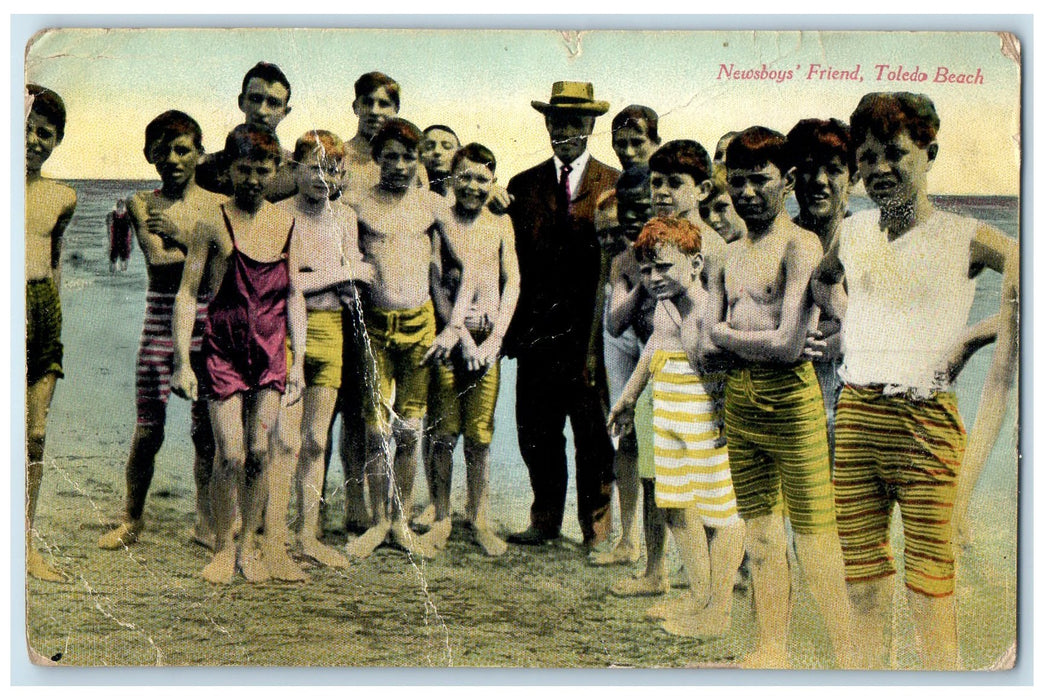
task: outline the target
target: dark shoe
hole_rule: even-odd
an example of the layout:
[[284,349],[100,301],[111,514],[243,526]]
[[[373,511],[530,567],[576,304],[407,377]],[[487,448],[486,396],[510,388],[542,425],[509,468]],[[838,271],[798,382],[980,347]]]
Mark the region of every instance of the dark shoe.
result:
[[507,542],[511,544],[531,546],[539,546],[558,538],[558,534],[552,535],[548,535],[532,527],[524,531],[512,534],[507,537]]

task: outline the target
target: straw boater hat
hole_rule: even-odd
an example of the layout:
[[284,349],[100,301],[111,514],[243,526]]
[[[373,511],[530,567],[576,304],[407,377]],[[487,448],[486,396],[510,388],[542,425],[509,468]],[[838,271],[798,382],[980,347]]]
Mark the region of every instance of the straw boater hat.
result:
[[605,114],[609,108],[609,103],[604,101],[597,101],[593,99],[593,84],[585,82],[559,81],[553,84],[550,102],[530,101],[533,108],[545,115],[556,111],[568,111],[585,115],[597,116]]

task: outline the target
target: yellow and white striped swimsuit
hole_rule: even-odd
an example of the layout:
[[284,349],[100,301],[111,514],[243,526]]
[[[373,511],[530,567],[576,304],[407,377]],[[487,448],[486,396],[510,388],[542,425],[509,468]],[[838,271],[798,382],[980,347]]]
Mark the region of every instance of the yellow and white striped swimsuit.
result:
[[723,375],[699,376],[690,365],[685,353],[656,350],[652,361],[654,448],[656,505],[662,508],[696,508],[705,524],[712,527],[728,526],[739,521],[735,496],[729,466],[727,449],[722,438],[721,424]]

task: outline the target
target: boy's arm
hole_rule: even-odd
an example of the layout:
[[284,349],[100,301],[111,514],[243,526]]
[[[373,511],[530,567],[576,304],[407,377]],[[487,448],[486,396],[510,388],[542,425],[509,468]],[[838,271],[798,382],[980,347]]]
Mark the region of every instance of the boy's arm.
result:
[[811,287],[814,302],[819,306],[825,316],[842,322],[847,309],[847,295],[842,284],[844,277],[844,270],[839,257],[839,252],[841,232],[834,238],[829,248],[823,257],[812,276]]
[[194,401],[198,400],[198,382],[190,363],[191,339],[196,316],[196,305],[200,284],[206,269],[208,256],[214,235],[213,227],[201,221],[196,227],[190,242],[180,283],[175,299],[172,316],[172,331],[174,346],[174,363],[170,389],[178,396]]
[[617,256],[612,263],[609,276],[611,286],[606,331],[613,337],[620,337],[633,322],[641,307],[642,299],[645,293],[640,282],[627,290],[627,280],[622,271],[621,257]]
[[[478,283],[472,278],[471,264],[455,246],[445,232],[445,225],[454,225],[452,221],[437,218],[432,245],[432,256],[436,254],[436,238],[460,267],[461,277],[455,301],[447,324],[436,337],[432,346],[425,355],[421,362],[442,362],[448,359],[450,353],[459,341],[462,334],[467,332],[463,324]],[[446,212],[450,213],[447,206]]]
[[993,358],[984,383],[974,425],[969,435],[954,505],[953,530],[958,543],[967,544],[970,539],[967,524],[967,512],[971,496],[999,433],[1009,402],[1009,398],[1018,361],[1018,334],[1020,291],[1020,255],[1018,243],[995,228],[981,225],[971,246],[971,264],[973,268],[984,265],[1002,274],[1000,310],[995,318],[996,342]]
[[[660,335],[656,329],[656,325],[654,320],[654,330],[641,355],[616,404],[611,408],[607,422],[611,435],[616,436],[630,432],[633,428],[634,416],[634,408],[650,377],[650,369],[653,356],[661,344]],[[653,318],[660,320],[661,309],[658,304]]]
[[509,327],[515,311],[520,293],[520,272],[515,245],[514,230],[509,218],[500,219],[502,226],[500,244],[500,271],[501,289],[499,309],[490,335],[480,346],[477,353],[479,362],[486,366],[493,366],[500,354],[503,338]]
[[712,331],[716,325],[727,321],[727,301],[725,287],[725,270],[727,257],[731,252],[728,246],[725,253],[719,257],[720,263],[706,268],[707,288],[707,300],[703,310],[703,317],[700,324],[698,368],[700,372],[708,372],[728,361],[733,355],[717,345],[712,337]]
[[285,405],[291,406],[300,399],[304,383],[303,369],[305,360],[306,342],[307,311],[299,277],[299,262],[301,258],[300,242],[298,237],[291,235],[290,248],[288,257],[289,277],[289,285],[287,313],[288,330],[293,363],[288,372],[284,399]]
[[442,258],[440,240],[439,236],[433,236],[433,242],[431,260],[429,270],[429,278],[430,290],[434,308],[437,317],[444,326],[448,326],[453,308],[453,301],[443,283],[443,277]]
[[67,200],[61,212],[57,218],[51,233],[51,265],[52,277],[56,287],[60,290],[61,274],[61,258],[64,239],[64,233],[75,211],[77,203],[77,197],[75,191],[67,187]]
[[127,206],[139,245],[149,267],[175,264],[184,262],[187,254],[173,238],[161,235],[149,228],[150,215],[147,204],[144,200],[144,193],[136,193],[128,202]]
[[711,338],[716,345],[749,361],[758,362],[795,363],[801,356],[814,307],[809,290],[810,279],[820,259],[821,248],[818,240],[813,233],[806,233],[794,236],[787,246],[783,261],[785,284],[779,324],[775,330],[743,331],[735,329],[721,321],[711,329]]

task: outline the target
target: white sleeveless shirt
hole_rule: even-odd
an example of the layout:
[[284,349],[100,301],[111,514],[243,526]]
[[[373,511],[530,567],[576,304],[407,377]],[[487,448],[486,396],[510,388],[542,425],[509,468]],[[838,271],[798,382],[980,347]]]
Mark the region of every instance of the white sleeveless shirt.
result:
[[848,287],[848,309],[842,325],[843,365],[839,372],[844,382],[855,385],[884,384],[922,397],[950,387],[941,385],[934,375],[935,368],[965,328],[975,293],[976,280],[969,278],[970,247],[979,223],[975,220],[935,209],[927,221],[890,242],[879,226],[880,210],[869,210],[844,219],[839,232],[839,254]]

